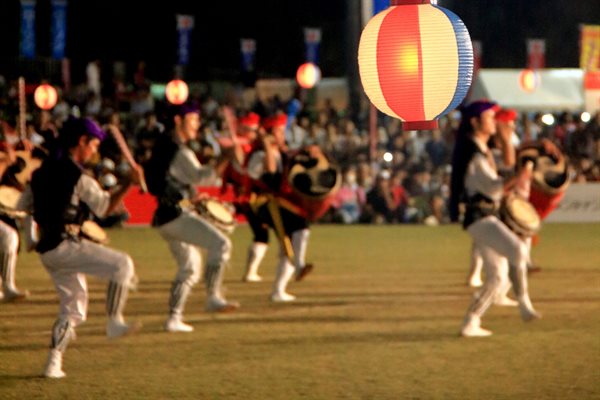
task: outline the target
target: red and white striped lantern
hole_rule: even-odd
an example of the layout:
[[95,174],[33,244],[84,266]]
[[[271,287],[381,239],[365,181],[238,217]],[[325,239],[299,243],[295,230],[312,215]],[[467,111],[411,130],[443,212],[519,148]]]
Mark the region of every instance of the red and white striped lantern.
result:
[[175,105],[180,105],[184,103],[188,98],[189,92],[188,85],[182,80],[176,79],[169,82],[166,87],[165,92],[168,101]]
[[298,68],[296,76],[298,84],[305,89],[310,89],[314,87],[320,81],[321,77],[321,73],[320,69],[316,64],[309,62],[303,64]]
[[540,86],[541,82],[541,77],[538,71],[531,69],[525,69],[520,72],[519,77],[519,86],[524,92],[528,93],[532,93]]
[[34,94],[34,100],[36,105],[43,110],[50,110],[56,105],[58,98],[57,90],[51,85],[47,84],[41,84],[35,89]]
[[358,55],[360,75],[365,92],[373,104],[384,113],[404,121],[404,130],[431,129],[437,127],[437,119],[446,114],[458,106],[466,95],[471,84],[473,69],[473,53],[471,39],[465,26],[458,16],[448,10],[433,4],[428,0],[392,0],[390,7],[373,17],[365,27],[361,36]]

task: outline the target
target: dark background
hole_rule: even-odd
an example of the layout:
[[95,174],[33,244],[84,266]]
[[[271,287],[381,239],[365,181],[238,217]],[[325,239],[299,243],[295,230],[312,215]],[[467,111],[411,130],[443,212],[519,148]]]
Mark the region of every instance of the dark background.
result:
[[[355,48],[360,31],[360,0],[273,0],[233,1],[179,0],[164,1],[100,0],[70,0],[68,5],[67,44],[66,52],[72,63],[73,81],[83,80],[87,61],[99,59],[106,64],[115,60],[126,61],[128,75],[132,74],[137,61],[146,60],[148,67],[147,76],[155,81],[171,79],[177,58],[176,49],[177,40],[175,13],[195,15],[195,26],[192,36],[191,60],[185,74],[188,79],[238,79],[240,68],[240,37],[257,39],[257,69],[259,77],[291,77],[304,58],[303,26],[317,26],[324,29],[319,62],[325,76],[340,76],[354,73]],[[457,13],[467,25],[473,39],[483,40],[483,67],[516,68],[525,66],[526,52],[525,41],[527,37],[547,39],[547,67],[578,67],[579,23],[600,23],[600,0],[441,0],[439,4]],[[0,73],[18,59],[19,45],[20,5],[18,0],[0,0]],[[50,0],[38,0],[36,18],[37,54],[41,57],[50,57]]]

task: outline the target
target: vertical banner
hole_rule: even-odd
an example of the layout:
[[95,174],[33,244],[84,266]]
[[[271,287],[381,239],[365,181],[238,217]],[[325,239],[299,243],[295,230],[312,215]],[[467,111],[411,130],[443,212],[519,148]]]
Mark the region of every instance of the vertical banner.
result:
[[191,33],[194,27],[194,16],[188,15],[176,15],[177,22],[178,40],[178,65],[186,65],[189,63],[190,55]]
[[479,40],[473,40],[472,42],[473,54],[473,60],[474,64],[473,69],[473,76],[476,77],[478,73],[482,66],[482,42]]
[[36,0],[21,0],[21,37],[20,56],[22,57],[31,59],[35,57],[36,50],[35,19],[35,12]]
[[362,22],[363,28],[367,24],[370,19],[375,15],[389,7],[390,3],[390,0],[362,0]]
[[242,38],[240,41],[241,48],[242,66],[242,72],[251,72],[255,70],[256,40],[252,39],[246,39]]
[[527,39],[527,68],[532,70],[545,68],[545,61],[546,43],[545,39]]
[[580,68],[589,71],[600,71],[600,25],[582,25],[580,31]]
[[52,0],[51,27],[51,44],[52,58],[60,60],[65,58],[66,37],[67,5],[67,0]]
[[600,25],[581,25],[580,30],[580,68],[585,70],[584,85],[584,90],[585,110],[592,114],[600,111]]
[[304,28],[304,32],[306,51],[306,61],[311,63],[318,64],[318,54],[321,41],[321,28]]

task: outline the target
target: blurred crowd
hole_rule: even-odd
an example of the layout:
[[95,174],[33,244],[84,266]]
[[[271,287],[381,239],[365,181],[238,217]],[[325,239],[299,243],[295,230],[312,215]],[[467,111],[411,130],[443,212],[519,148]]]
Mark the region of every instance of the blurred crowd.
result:
[[[341,223],[421,223],[435,225],[448,222],[447,203],[449,198],[450,164],[456,133],[460,120],[460,110],[455,110],[440,120],[439,129],[428,131],[403,131],[401,121],[379,114],[376,135],[369,135],[368,107],[358,112],[336,109],[328,99],[320,107],[296,101],[295,117],[290,119],[286,133],[287,143],[291,151],[312,143],[320,146],[340,168],[343,182],[328,213],[322,218],[322,222]],[[171,120],[167,103],[152,96],[149,81],[144,78],[143,69],[137,72],[131,84],[114,85],[107,94],[93,84],[81,85],[69,96],[60,95],[57,105],[50,111],[42,111],[29,103],[27,119],[27,136],[31,143],[42,146],[51,142],[70,115],[93,117],[101,124],[111,124],[120,127],[139,164],[148,159],[158,138],[171,130]],[[547,138],[559,145],[568,158],[573,170],[573,178],[575,182],[600,181],[600,114],[587,118],[564,111],[561,115],[522,113],[516,121],[515,144]],[[221,153],[220,138],[228,135],[220,101],[206,93],[193,96],[202,109],[202,134],[194,149],[202,163],[214,163]],[[114,140],[108,139],[101,146],[100,155],[92,169],[105,189],[114,186],[129,168]],[[2,132],[6,141],[15,143],[20,140],[17,133],[18,101],[16,85],[0,81],[0,115]],[[247,105],[234,96],[228,96],[226,103],[234,107],[239,117],[251,111],[263,117],[279,113],[289,113],[290,101],[275,97]],[[127,210],[123,211],[112,223],[119,223],[127,218]],[[218,179],[208,184],[217,186],[221,184]]]

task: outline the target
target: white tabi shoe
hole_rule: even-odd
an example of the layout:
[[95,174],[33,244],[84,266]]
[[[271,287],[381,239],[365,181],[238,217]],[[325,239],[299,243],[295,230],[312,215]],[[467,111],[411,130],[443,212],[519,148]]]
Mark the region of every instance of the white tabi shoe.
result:
[[469,287],[476,288],[478,288],[483,286],[483,282],[480,277],[476,276],[474,276],[470,278],[467,283]]
[[113,319],[111,319],[107,322],[106,333],[108,338],[112,339],[124,336],[133,334],[137,332],[141,329],[142,325],[141,323],[135,322],[131,324],[127,324]]
[[461,327],[460,335],[467,338],[472,337],[487,337],[492,335],[491,331],[480,327],[481,322],[480,318],[472,315],[468,315],[465,319],[465,321],[462,328]]
[[58,379],[66,377],[66,373],[62,369],[62,353],[55,349],[50,351],[44,373],[45,378],[49,378]]
[[276,292],[271,295],[270,300],[275,303],[279,303],[292,302],[296,300],[296,296],[290,294],[286,292]]
[[260,282],[263,280],[262,277],[256,274],[249,274],[245,276],[244,276],[242,280],[244,282]]
[[542,315],[538,312],[532,308],[527,307],[520,305],[520,311],[521,317],[523,321],[528,322],[538,319],[542,319]]
[[5,303],[6,302],[15,302],[22,301],[28,298],[30,294],[29,291],[26,290],[22,292],[18,290],[14,289],[9,289],[5,290],[2,297]]
[[207,312],[215,313],[220,313],[231,312],[236,310],[240,307],[239,303],[235,302],[231,302],[219,297],[212,297],[207,300],[205,308]]
[[190,325],[183,322],[180,316],[175,316],[173,315],[168,318],[166,322],[164,327],[167,332],[192,332],[194,329],[194,327]]

